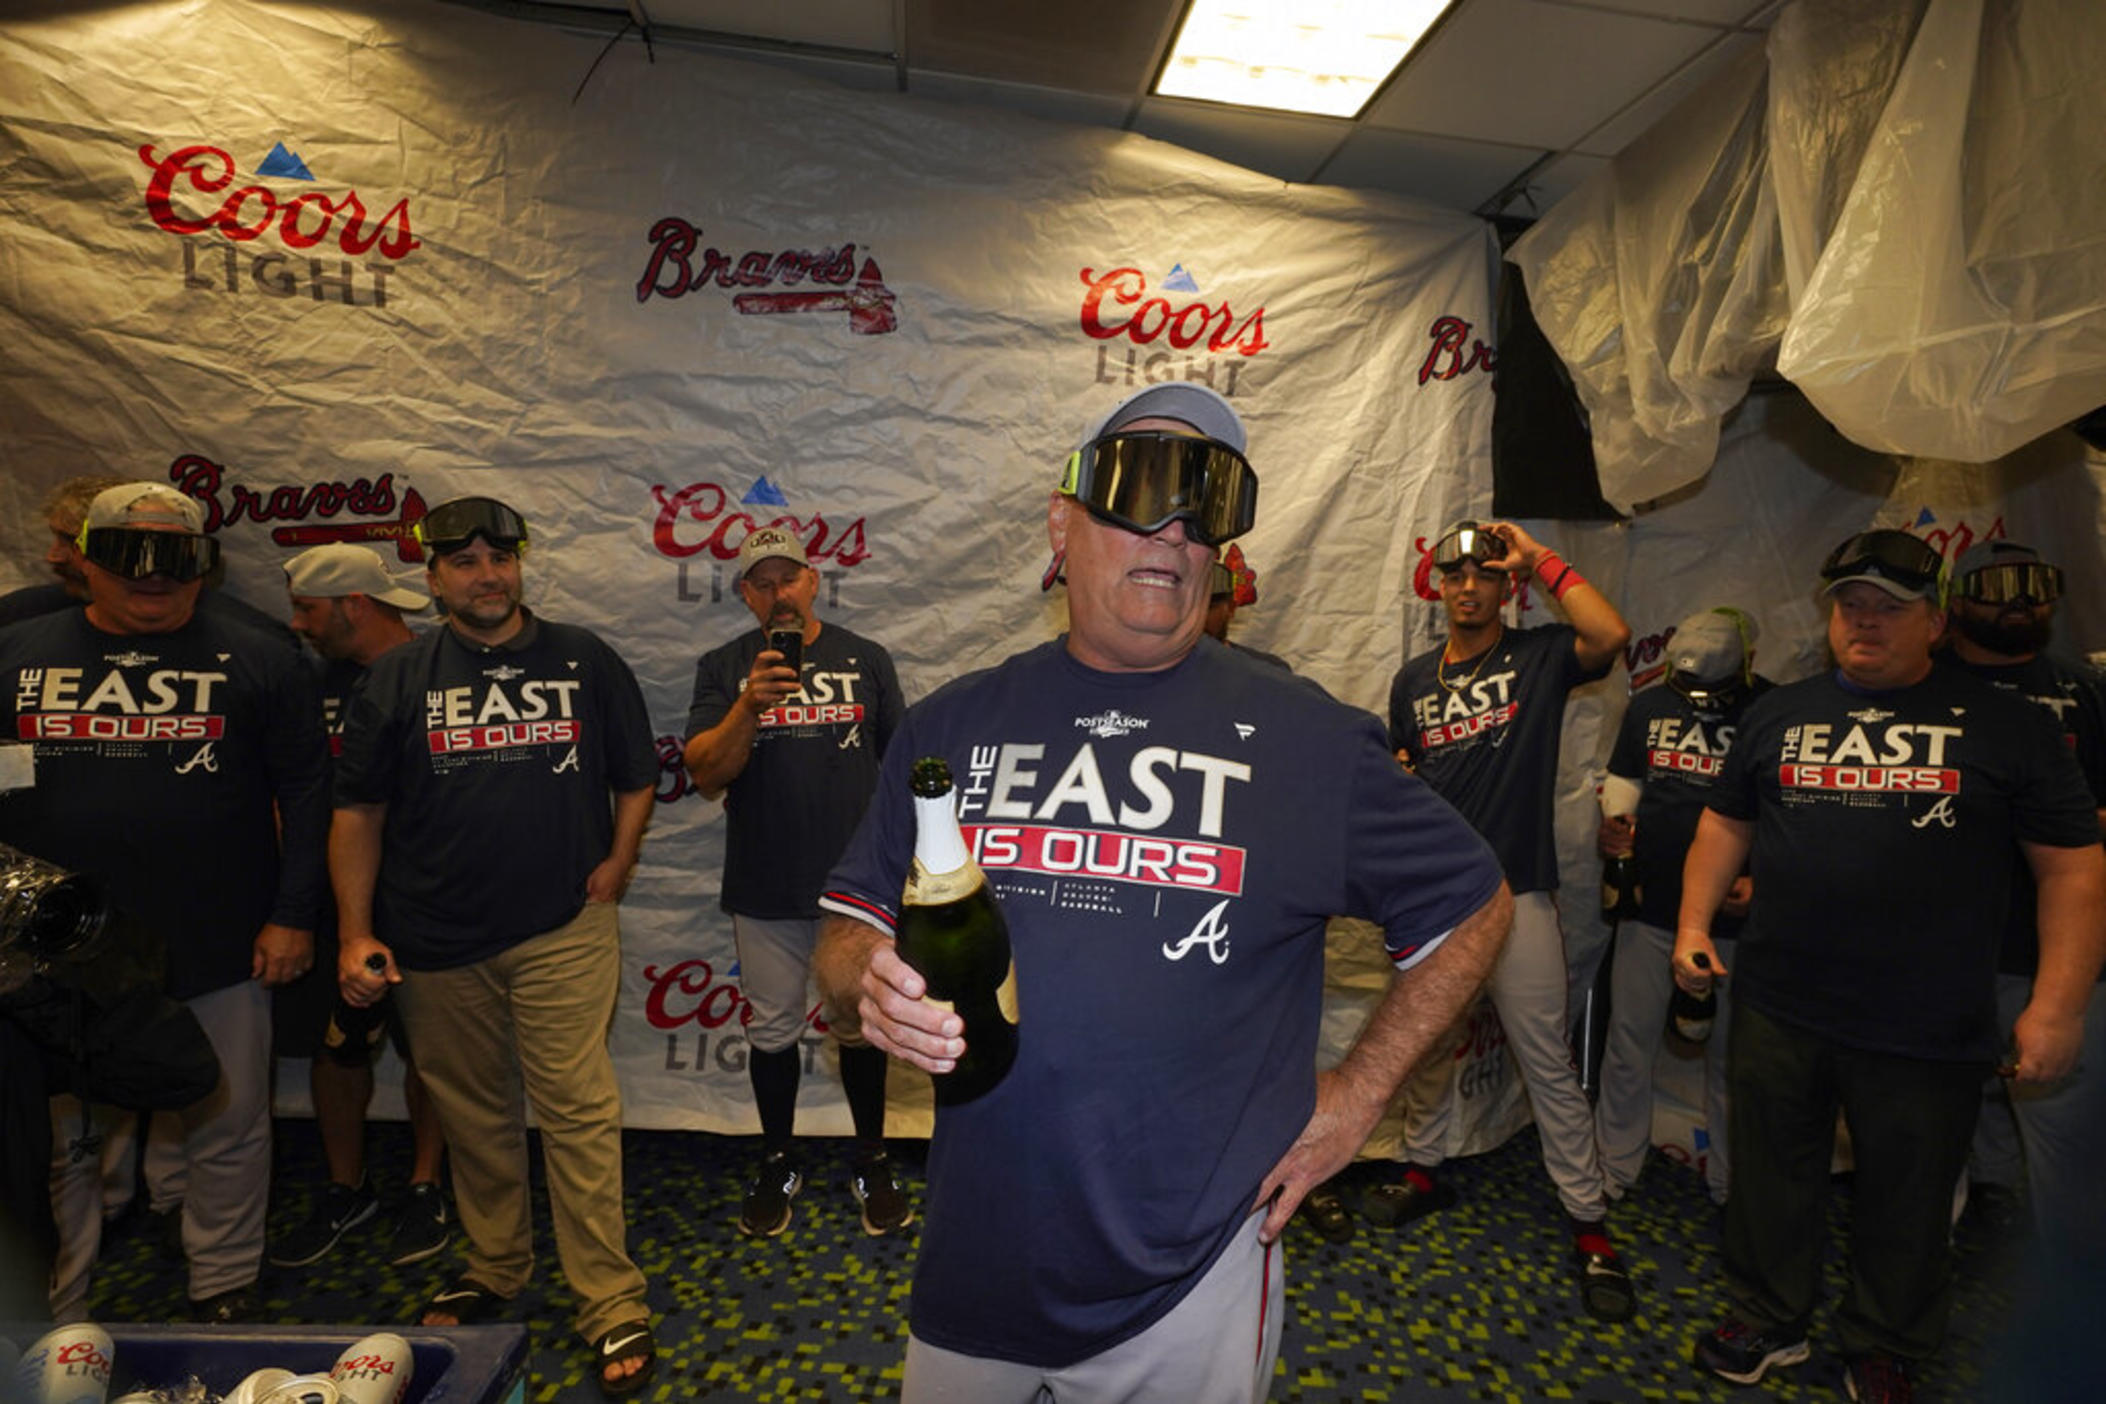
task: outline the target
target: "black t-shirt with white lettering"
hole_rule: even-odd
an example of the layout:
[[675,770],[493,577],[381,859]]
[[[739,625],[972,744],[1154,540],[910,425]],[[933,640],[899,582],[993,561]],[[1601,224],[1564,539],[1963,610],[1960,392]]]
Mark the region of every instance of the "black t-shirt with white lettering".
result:
[[1585,670],[1575,654],[1576,631],[1569,625],[1551,624],[1505,631],[1491,649],[1466,663],[1442,665],[1444,646],[1410,659],[1397,673],[1390,691],[1389,734],[1392,747],[1407,751],[1418,774],[1463,815],[1494,848],[1515,894],[1558,888],[1553,799],[1565,701],[1570,690],[1605,675],[1609,669]]
[[[2022,664],[1995,666],[1970,664],[1954,653],[1951,664],[2052,714],[2079,764],[2096,805],[2106,809],[2106,686],[2095,668],[2042,654]],[[2004,973],[2033,976],[2038,970],[2037,898],[2031,871],[2021,853],[2015,860],[2012,901],[1998,966]]]
[[439,627],[377,659],[348,708],[335,778],[335,803],[387,805],[375,911],[376,934],[409,970],[438,970],[474,963],[572,920],[585,904],[585,880],[613,846],[613,794],[655,787],[658,769],[649,719],[640,688],[627,664],[592,632],[530,617],[524,631],[502,645],[487,649],[464,640],[450,627]]
[[[1750,689],[1727,710],[1700,708],[1665,682],[1634,695],[1626,711],[1608,764],[1608,772],[1641,785],[1633,856],[1640,893],[1639,920],[1667,930],[1675,929],[1681,899],[1683,864],[1710,790],[1721,771],[1742,714],[1751,701],[1773,685],[1758,676]],[[1739,929],[1740,919],[1719,915],[1712,930],[1717,937],[1732,937]]]
[[2095,807],[2073,758],[2042,711],[1942,663],[1913,687],[1873,692],[1857,690],[1834,671],[1774,690],[1749,706],[1708,806],[1727,817],[1755,823],[1751,865],[1758,896],[1741,937],[1734,975],[1736,996],[1774,1018],[1857,1048],[1934,1060],[1992,1061],[1998,1053],[1993,990],[1998,942],[2005,923],[2015,842],[2078,848],[2099,841]]
[[[761,919],[817,918],[822,883],[861,818],[877,779],[881,757],[906,708],[891,658],[881,646],[838,625],[826,623],[805,650],[801,691],[763,714],[747,764],[726,790],[727,834],[721,905],[724,911]],[[700,657],[686,731],[688,739],[722,722],[744,686],[755,657],[766,647],[766,635],[757,628]]]
[[78,605],[0,629],[0,735],[34,744],[35,786],[0,796],[0,842],[105,882],[112,904],[164,936],[168,953],[168,993],[186,999],[229,987],[251,977],[254,938],[267,922],[311,932],[325,900],[326,754],[312,673],[295,650],[259,631],[199,610],[183,628],[163,634],[125,635],[102,632]]

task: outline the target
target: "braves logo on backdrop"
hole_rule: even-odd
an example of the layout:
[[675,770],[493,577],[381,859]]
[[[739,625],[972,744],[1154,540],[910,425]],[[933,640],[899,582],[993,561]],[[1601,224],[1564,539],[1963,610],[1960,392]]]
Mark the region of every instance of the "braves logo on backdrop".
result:
[[[742,315],[776,315],[794,313],[844,314],[849,332],[860,335],[886,334],[898,328],[897,297],[885,284],[875,257],[864,256],[858,269],[856,243],[820,249],[751,250],[737,256],[709,246],[697,251],[703,231],[685,219],[670,215],[655,221],[647,237],[653,249],[634,290],[639,304],[656,296],[673,300],[711,287],[733,292],[732,309]],[[797,289],[800,284],[812,285],[806,290],[760,291],[774,288]]]
[[[385,307],[391,279],[403,259],[422,245],[414,235],[407,196],[375,216],[355,188],[333,195],[316,189],[289,195],[257,182],[235,186],[236,164],[227,150],[206,143],[176,147],[164,155],[151,143],[137,147],[138,158],[150,171],[142,200],[154,226],[181,238],[185,289],[288,298],[305,293],[315,301]],[[260,179],[314,182],[307,165],[280,143],[255,172]]]
[[[171,483],[204,506],[208,534],[244,521],[291,523],[273,528],[272,541],[283,547],[301,549],[329,542],[349,542],[375,546],[392,545],[400,561],[411,562],[423,560],[411,528],[426,514],[426,502],[414,488],[406,488],[398,500],[394,473],[384,473],[376,479],[329,479],[265,488],[227,482],[227,467],[199,454],[177,456],[167,471]],[[341,522],[330,520],[341,516],[367,519]]]
[[31,667],[18,670],[13,693],[18,741],[91,744],[98,755],[116,758],[144,758],[146,743],[164,743],[168,755],[184,742],[176,773],[217,770],[212,744],[227,736],[227,717],[216,708],[217,694],[230,675],[216,671],[146,667],[158,658],[133,652],[103,660],[117,665],[99,670],[89,667]]
[[[1085,336],[1098,343],[1095,382],[1132,386],[1180,379],[1201,382],[1233,398],[1244,362],[1271,347],[1264,328],[1265,306],[1240,313],[1226,297],[1217,302],[1202,298],[1197,280],[1184,264],[1177,264],[1152,293],[1147,274],[1135,266],[1080,269],[1082,293],[1078,323]],[[1166,293],[1183,294],[1173,301]]]
[[[999,743],[972,747],[959,793],[959,818],[975,859],[1010,901],[1036,898],[1055,906],[1101,911],[1123,910],[1126,902],[1111,889],[1128,884],[1153,897],[1168,892],[1209,892],[1241,896],[1247,852],[1225,840],[1226,813],[1233,792],[1251,780],[1251,767],[1241,762],[1166,746],[1141,746],[1121,763],[1100,761],[1096,741],[1085,740],[1064,751],[1044,744]],[[1050,879],[1076,879],[1081,884],[1065,889]]]
[[1417,373],[1417,382],[1421,387],[1432,381],[1451,381],[1472,371],[1494,372],[1496,364],[1495,348],[1472,336],[1473,325],[1463,318],[1449,314],[1436,318],[1427,331],[1430,345]]

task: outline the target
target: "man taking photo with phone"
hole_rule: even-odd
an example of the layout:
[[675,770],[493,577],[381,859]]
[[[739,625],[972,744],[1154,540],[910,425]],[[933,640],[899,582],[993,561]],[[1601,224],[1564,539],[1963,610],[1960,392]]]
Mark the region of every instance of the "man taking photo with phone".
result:
[[[822,626],[815,610],[820,581],[796,535],[771,525],[747,535],[738,557],[738,592],[760,626],[705,654],[698,662],[683,762],[705,798],[724,797],[728,820],[721,904],[732,919],[742,991],[751,1006],[748,1068],[763,1135],[763,1158],[741,1207],[740,1232],[772,1238],[787,1229],[804,1174],[792,1144],[812,958],[819,925],[819,893],[824,879],[860,820],[876,782],[880,758],[905,709],[893,662],[883,647],[838,625]],[[839,1047],[841,1077],[856,1135],[851,1184],[866,1232],[876,1237],[908,1226],[914,1213],[884,1147],[887,1057],[863,1041],[854,1008],[825,1014]]]

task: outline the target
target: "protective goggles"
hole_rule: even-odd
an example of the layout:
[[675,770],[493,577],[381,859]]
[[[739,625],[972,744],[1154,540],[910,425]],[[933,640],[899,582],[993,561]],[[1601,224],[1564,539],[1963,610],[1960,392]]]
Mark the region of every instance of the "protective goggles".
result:
[[477,535],[482,537],[494,548],[523,555],[531,539],[526,522],[515,510],[495,499],[484,497],[464,497],[437,505],[412,526],[413,535],[428,556],[445,554],[466,547]]
[[1836,547],[1820,569],[1823,580],[1831,583],[1852,577],[1872,575],[1937,600],[1945,562],[1937,549],[1921,539],[1901,530],[1885,529],[1858,533]]
[[203,577],[219,563],[220,553],[217,539],[183,532],[117,527],[101,527],[82,531],[76,543],[87,561],[121,578],[136,580],[162,574],[184,584]]
[[1730,710],[1750,691],[1751,685],[1748,679],[1737,673],[1721,679],[1697,679],[1670,669],[1667,680],[1669,685],[1699,710],[1721,712]]
[[1958,597],[1981,603],[1999,605],[2022,601],[2035,605],[2052,603],[2061,597],[2063,585],[2063,574],[2059,567],[2038,561],[1987,566],[1972,571],[1958,582],[1955,588]]
[[1207,545],[1219,545],[1253,529],[1258,487],[1256,474],[1242,454],[1214,440],[1153,431],[1106,434],[1069,456],[1059,490],[1081,502],[1093,516],[1134,532],[1151,533],[1184,518],[1190,538]]
[[1445,573],[1460,569],[1466,560],[1476,562],[1481,570],[1504,574],[1504,567],[1488,563],[1503,560],[1510,549],[1504,537],[1467,519],[1452,528],[1435,543],[1431,555],[1434,567]]

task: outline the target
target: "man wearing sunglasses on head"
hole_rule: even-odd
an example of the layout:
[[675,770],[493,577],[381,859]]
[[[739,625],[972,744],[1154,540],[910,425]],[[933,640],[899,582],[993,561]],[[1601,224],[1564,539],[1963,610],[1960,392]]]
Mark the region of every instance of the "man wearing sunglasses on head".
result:
[[[1568,968],[1555,903],[1558,874],[1553,828],[1555,784],[1565,702],[1572,689],[1605,676],[1629,638],[1629,628],[1611,603],[1559,556],[1513,523],[1462,521],[1443,533],[1431,551],[1449,631],[1444,645],[1408,660],[1391,684],[1389,738],[1401,758],[1463,814],[1498,854],[1515,902],[1514,928],[1488,989],[1528,1092],[1545,1162],[1569,1221],[1583,1304],[1597,1318],[1623,1321],[1636,1309],[1631,1279],[1606,1234],[1607,1186],[1597,1158],[1592,1111],[1578,1080],[1568,1039]],[[1371,1189],[1365,1203],[1371,1220],[1401,1226],[1454,1202],[1454,1190],[1433,1177],[1445,1154],[1454,1103],[1453,1057],[1424,1067],[1406,1089],[1405,1160],[1398,1180]],[[1532,576],[1572,622],[1509,630],[1501,614],[1518,581]]]
[[[1838,1106],[1847,1120],[1855,1169],[1847,1291],[1835,1317],[1852,1399],[1908,1400],[1914,1368],[1940,1345],[1951,1300],[1950,1202],[1980,1106],[1980,1085],[2005,1044],[1996,1017],[1995,969],[2017,850],[2037,885],[2038,972],[2011,1031],[2011,1075],[2026,1088],[2066,1076],[2080,1051],[2085,1007],[2106,950],[2106,863],[2095,800],[2046,712],[1932,658],[1947,623],[1939,552],[1906,532],[1878,529],[1848,538],[1822,567],[1835,670],[1772,691],[1749,706],[1687,856],[1674,956],[1676,981],[1690,989],[1708,973],[1729,977],[1734,993],[1727,1074],[1734,1177],[1722,1234],[1729,1316],[1693,1346],[1697,1366],[1739,1384],[1808,1358],[1807,1331],[1819,1288],[1829,1166]],[[1713,917],[1749,858],[1757,892],[1728,971],[1711,938]]]
[[[1492,855],[1447,806],[1394,764],[1378,724],[1307,683],[1202,634],[1215,550],[1254,525],[1257,489],[1240,420],[1224,398],[1174,381],[1137,392],[1096,423],[1070,458],[1046,514],[1055,577],[1065,573],[1071,627],[1063,637],[952,683],[909,711],[885,758],[876,795],[825,891],[819,979],[834,1000],[859,1001],[867,1038],[930,1073],[949,1072],[972,1035],[894,952],[891,935],[915,842],[908,770],[917,757],[942,756],[957,779],[960,815],[1010,928],[1019,1014],[1015,1066],[991,1092],[937,1111],[902,1397],[1001,1403],[1047,1397],[1220,1404],[1266,1397],[1283,1304],[1276,1240],[1305,1193],[1351,1161],[1407,1068],[1471,997],[1504,936],[1508,904]],[[1326,919],[1340,912],[1380,923],[1399,974],[1362,1036],[1335,1071],[1315,1072]]]
[[529,1282],[533,1262],[524,1105],[539,1121],[558,1258],[577,1301],[575,1326],[595,1350],[594,1376],[606,1395],[633,1393],[647,1384],[655,1357],[643,1276],[626,1254],[619,1090],[606,1042],[622,969],[616,907],[635,866],[659,771],[644,698],[627,664],[592,632],[542,619],[521,604],[528,524],[504,502],[470,496],[437,505],[416,526],[431,592],[447,623],[378,657],[348,708],[337,769],[329,861],[340,917],[339,979],[345,1000],[362,1008],[392,987],[453,1163],[458,1220],[468,1242],[462,1276],[428,1301],[419,1325],[469,1324],[492,1315]]
[[[270,1168],[270,992],[307,971],[324,887],[322,848],[327,823],[326,750],[314,682],[296,652],[264,633],[198,611],[204,577],[218,561],[218,543],[204,533],[201,504],[167,486],[141,482],[109,488],[89,503],[76,544],[89,602],[0,629],[0,733],[33,743],[34,784],[0,798],[0,841],[104,881],[113,904],[166,942],[167,991],[194,1011],[218,1054],[223,1078],[214,1095],[181,1113],[182,1157],[187,1167],[181,1229],[193,1310],[200,1319],[221,1323],[255,1316]],[[99,1195],[68,1196],[67,1252],[91,1260],[101,1226]]]
[[[2002,1078],[1989,1079],[1973,1145],[1974,1190],[1988,1201],[1998,1190],[2013,1198],[2021,1177],[2026,1186],[2037,1242],[2074,1262],[2106,1259],[2106,1197],[2096,1191],[2099,1166],[2106,1163],[2106,984],[2093,983],[2078,1071],[2051,1084],[2013,1086]],[[1954,567],[1950,656],[1956,666],[2052,714],[2079,763],[2106,831],[2106,693],[2097,670],[2046,652],[2064,583],[2062,571],[2019,542],[2003,540],[1976,543],[1961,554]],[[2013,878],[2011,908],[1998,961],[1998,1027],[2009,1030],[2028,1001],[2039,960],[2032,876],[2020,865]]]

